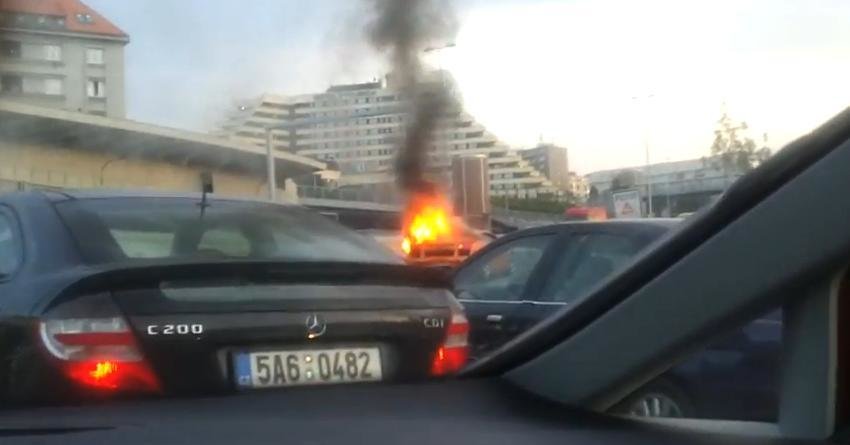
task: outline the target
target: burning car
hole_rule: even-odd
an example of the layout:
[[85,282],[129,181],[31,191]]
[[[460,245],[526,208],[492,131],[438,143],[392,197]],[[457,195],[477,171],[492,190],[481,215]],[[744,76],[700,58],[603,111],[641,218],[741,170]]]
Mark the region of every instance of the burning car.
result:
[[491,238],[467,225],[462,218],[455,216],[449,203],[438,194],[416,194],[410,200],[403,217],[400,248],[408,263],[430,266],[454,266],[488,243]]

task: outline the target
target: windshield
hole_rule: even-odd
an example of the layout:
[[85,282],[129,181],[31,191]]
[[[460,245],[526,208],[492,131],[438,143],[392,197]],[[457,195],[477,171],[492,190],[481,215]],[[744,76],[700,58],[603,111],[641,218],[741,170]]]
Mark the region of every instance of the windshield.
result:
[[[291,386],[419,381],[453,376],[512,345],[556,314],[595,314],[607,306],[591,299],[654,253],[661,244],[708,213],[744,178],[783,158],[780,152],[850,105],[850,0],[251,0],[0,0],[0,337],[0,395],[22,392],[21,398],[71,394],[107,400],[127,395],[233,393],[246,389],[287,391]],[[611,412],[649,416],[771,420],[777,416],[782,316],[754,318],[685,363],[672,364]]]
[[238,259],[243,260],[330,261],[399,264],[401,260],[370,239],[342,227],[325,217],[300,208],[232,201],[210,200],[203,204],[199,199],[147,198],[93,199],[71,200],[57,204],[56,208],[68,227],[87,261],[91,263],[115,263],[139,260],[167,259],[193,261]]

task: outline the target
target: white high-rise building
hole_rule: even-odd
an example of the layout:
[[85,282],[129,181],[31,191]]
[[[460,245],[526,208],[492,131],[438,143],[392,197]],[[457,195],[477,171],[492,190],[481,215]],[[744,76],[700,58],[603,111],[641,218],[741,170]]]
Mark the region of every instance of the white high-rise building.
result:
[[[266,128],[302,119],[327,119],[332,122],[314,124],[293,130],[272,130],[274,148],[337,163],[342,174],[340,185],[365,185],[394,182],[393,169],[397,148],[404,140],[409,122],[408,102],[390,81],[376,81],[367,83],[332,86],[325,93],[285,96],[270,94],[238,103],[222,126],[222,135],[260,146],[266,145]],[[445,112],[432,139],[428,157],[430,173],[448,181],[451,161],[454,156],[483,154],[488,157],[491,194],[524,197],[558,193],[558,189],[539,171],[534,168],[515,151],[501,142],[458,105]],[[431,81],[453,84],[449,77],[437,71],[431,74]]]

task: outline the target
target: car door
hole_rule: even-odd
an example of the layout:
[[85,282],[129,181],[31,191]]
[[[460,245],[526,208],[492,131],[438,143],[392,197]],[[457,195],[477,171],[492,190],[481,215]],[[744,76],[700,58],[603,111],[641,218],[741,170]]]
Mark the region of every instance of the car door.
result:
[[471,358],[475,359],[498,347],[528,327],[532,321],[523,316],[523,302],[528,300],[528,293],[533,285],[531,277],[539,275],[541,268],[547,267],[549,260],[554,254],[558,234],[556,230],[544,232],[537,232],[504,240],[491,246],[460,267],[454,277],[454,286],[455,292],[464,307],[471,326],[470,340],[472,345]]
[[697,354],[668,372],[691,389],[691,396],[702,417],[770,421],[776,420],[780,379],[782,341],[782,309],[771,312],[722,337]]

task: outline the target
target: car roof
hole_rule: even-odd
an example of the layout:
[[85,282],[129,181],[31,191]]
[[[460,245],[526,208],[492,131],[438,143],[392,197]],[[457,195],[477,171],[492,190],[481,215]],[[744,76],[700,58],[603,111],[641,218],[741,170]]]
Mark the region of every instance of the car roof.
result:
[[589,226],[606,227],[621,227],[625,228],[630,227],[636,228],[653,227],[668,229],[675,227],[683,221],[683,218],[643,218],[641,219],[615,219],[596,221],[567,221],[550,224],[542,225],[510,232],[507,236],[521,235],[549,231],[553,229],[562,229],[572,227],[585,227]]
[[[22,199],[41,197],[53,202],[82,199],[111,199],[134,198],[162,198],[191,199],[198,200],[202,198],[202,193],[184,192],[168,192],[148,190],[131,190],[121,189],[117,190],[103,189],[65,189],[61,190],[34,190],[23,192],[15,192],[9,193],[4,197]],[[258,198],[247,198],[207,194],[208,199],[219,201],[233,201],[258,203],[288,206],[296,206],[296,204],[276,202]]]

